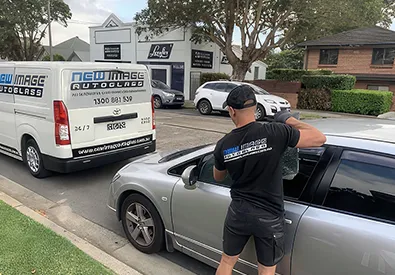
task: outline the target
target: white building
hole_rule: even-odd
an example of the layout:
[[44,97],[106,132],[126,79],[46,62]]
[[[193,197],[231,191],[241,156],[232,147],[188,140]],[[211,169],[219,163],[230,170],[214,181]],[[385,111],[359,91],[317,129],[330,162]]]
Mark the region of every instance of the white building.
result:
[[[136,32],[136,27],[135,23],[125,23],[112,13],[101,26],[90,27],[90,60],[96,62],[111,62],[134,63],[145,64],[149,68],[152,78],[159,80],[167,84],[173,89],[183,91],[186,99],[193,99],[195,94],[196,89],[200,86],[200,74],[206,72],[219,72],[226,73],[230,75],[232,71],[231,65],[227,64],[226,58],[215,43],[196,44],[190,40],[192,34],[190,30],[178,29],[169,32],[160,36],[150,37],[149,34],[144,33],[139,36]],[[265,79],[267,65],[260,61],[254,62],[246,76],[246,80]],[[234,50],[236,54],[241,56],[241,49],[235,45]]]

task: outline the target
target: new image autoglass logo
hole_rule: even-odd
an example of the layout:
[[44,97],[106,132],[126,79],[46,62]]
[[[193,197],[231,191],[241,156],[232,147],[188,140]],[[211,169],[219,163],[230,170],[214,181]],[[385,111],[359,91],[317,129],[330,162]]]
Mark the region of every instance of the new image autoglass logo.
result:
[[15,76],[12,74],[0,74],[0,93],[12,94],[16,95],[34,97],[41,98],[43,95],[43,91],[48,75],[28,74],[16,74]]
[[116,88],[140,88],[144,86],[144,72],[138,72],[108,71],[86,71],[82,72],[76,71],[78,72],[72,72],[71,79],[71,84],[70,88],[72,91],[81,90],[111,89]]

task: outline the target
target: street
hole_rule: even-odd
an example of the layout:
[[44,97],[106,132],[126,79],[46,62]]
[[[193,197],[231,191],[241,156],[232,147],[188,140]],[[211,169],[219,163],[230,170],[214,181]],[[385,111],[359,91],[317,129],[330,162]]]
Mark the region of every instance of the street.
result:
[[[75,213],[115,233],[124,237],[122,227],[111,210],[106,207],[109,183],[116,171],[128,162],[126,161],[98,168],[65,175],[56,174],[46,179],[37,179],[32,176],[22,163],[6,156],[0,154],[0,174],[14,181],[54,202],[59,202],[70,207]],[[160,110],[156,112],[157,138],[157,149],[161,151],[170,151],[191,146],[202,144],[214,143],[233,127],[229,118],[218,115],[204,117],[194,110]],[[215,270],[179,252],[172,253],[161,252],[161,256],[197,274],[213,274]]]

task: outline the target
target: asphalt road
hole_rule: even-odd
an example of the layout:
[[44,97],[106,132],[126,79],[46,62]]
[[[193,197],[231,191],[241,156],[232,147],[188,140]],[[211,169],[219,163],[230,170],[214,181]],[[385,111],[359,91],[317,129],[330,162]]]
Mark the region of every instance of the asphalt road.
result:
[[[28,171],[21,162],[0,154],[0,174],[20,184],[29,189],[54,202],[63,201],[77,214],[118,234],[124,236],[121,225],[116,219],[114,213],[106,207],[108,190],[110,181],[117,170],[127,163],[126,161],[98,168],[65,175],[56,174],[46,179],[37,179],[31,176]],[[211,143],[216,141],[224,135],[220,133],[212,133],[208,130],[202,130],[186,128],[182,125],[193,125],[198,122],[206,121],[205,125],[211,125],[212,130],[220,119],[223,124],[231,126],[229,118],[217,116],[207,117],[202,118],[195,110],[183,110],[165,110],[157,112],[157,138],[158,150],[171,150],[206,143]],[[178,252],[172,253],[162,252],[161,256],[197,274],[214,274],[214,269]]]

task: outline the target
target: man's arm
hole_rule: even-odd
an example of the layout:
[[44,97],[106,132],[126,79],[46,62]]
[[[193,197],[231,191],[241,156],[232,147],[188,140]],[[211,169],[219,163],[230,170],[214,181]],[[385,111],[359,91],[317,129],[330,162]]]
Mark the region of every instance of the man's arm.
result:
[[227,174],[227,170],[221,170],[223,171],[218,170],[214,165],[213,170],[213,175],[214,179],[218,182],[222,182],[225,178]]
[[308,124],[296,119],[287,111],[283,111],[275,114],[275,121],[284,123],[299,131],[299,138],[298,142],[297,142],[295,147],[299,148],[318,147],[323,145],[326,141],[326,136],[320,131],[314,127]]
[[300,131],[300,137],[296,147],[299,148],[318,147],[323,145],[326,141],[326,136],[320,131],[314,127],[308,124],[298,120],[293,117],[288,118],[285,123],[290,126]]

